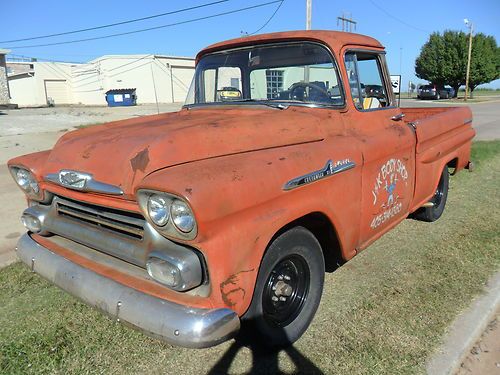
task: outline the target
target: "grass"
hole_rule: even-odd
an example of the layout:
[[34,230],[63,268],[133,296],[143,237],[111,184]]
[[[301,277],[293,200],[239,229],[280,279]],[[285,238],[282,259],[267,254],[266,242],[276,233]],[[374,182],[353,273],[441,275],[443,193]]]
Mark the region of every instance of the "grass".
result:
[[294,347],[276,354],[266,354],[252,348],[242,347],[233,341],[206,350],[192,350],[173,347],[147,337],[110,320],[51,285],[18,263],[0,271],[0,373],[13,374],[97,374],[174,373],[185,374],[220,373],[263,373],[290,372],[341,374],[417,374],[425,372],[425,363],[439,344],[449,324],[481,292],[486,281],[500,266],[500,242],[499,238],[500,216],[498,187],[500,183],[500,141],[474,143],[473,158],[477,167],[474,173],[463,172],[452,178],[447,206],[443,217],[434,224],[407,220],[334,273],[327,275],[321,306],[310,328]]
[[82,129],[93,126],[100,125],[104,124],[104,122],[98,122],[94,123],[85,124],[74,126],[75,129]]
[[[474,97],[479,96],[485,96],[500,97],[500,90],[491,90],[477,89],[473,91],[473,93]],[[462,97],[465,95],[465,91],[464,90],[460,90],[459,93]],[[470,92],[469,90],[469,94],[470,96]]]

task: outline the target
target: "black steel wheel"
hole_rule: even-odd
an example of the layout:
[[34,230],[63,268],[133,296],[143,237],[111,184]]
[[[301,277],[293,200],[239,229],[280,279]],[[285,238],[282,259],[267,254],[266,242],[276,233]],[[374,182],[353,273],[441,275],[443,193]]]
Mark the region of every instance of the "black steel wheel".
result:
[[315,314],[320,301],[323,287],[325,268],[322,250],[318,241],[310,231],[302,227],[294,227],[277,237],[269,246],[262,260],[251,304],[248,310],[242,318],[242,329],[239,334],[258,341],[262,345],[273,348],[286,346],[296,341],[306,330]]
[[299,314],[307,298],[310,284],[310,278],[309,269],[305,260],[300,255],[293,255],[280,261],[274,268],[268,278],[262,297],[263,317],[270,323],[280,327],[284,327],[293,321]]
[[440,218],[444,210],[446,204],[449,185],[449,175],[448,168],[446,165],[441,175],[441,177],[433,197],[430,201],[434,205],[430,207],[424,207],[420,208],[411,215],[414,219],[429,222],[434,222]]

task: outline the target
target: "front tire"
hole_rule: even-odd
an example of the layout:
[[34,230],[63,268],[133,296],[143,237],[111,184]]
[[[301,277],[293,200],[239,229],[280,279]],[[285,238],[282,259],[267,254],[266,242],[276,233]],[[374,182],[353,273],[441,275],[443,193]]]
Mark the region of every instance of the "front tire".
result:
[[242,328],[240,335],[248,337],[270,348],[278,348],[287,346],[299,339],[309,326],[318,308],[322,293],[324,281],[325,267],[324,260],[320,244],[313,234],[308,230],[300,226],[291,229],[283,233],[272,242],[265,254],[261,264],[251,304],[248,310],[242,318]]
[[434,195],[430,202],[435,204],[431,207],[424,207],[420,208],[412,214],[412,217],[418,220],[429,222],[434,222],[440,218],[444,210],[446,204],[449,185],[449,174],[447,166],[444,167],[442,174]]

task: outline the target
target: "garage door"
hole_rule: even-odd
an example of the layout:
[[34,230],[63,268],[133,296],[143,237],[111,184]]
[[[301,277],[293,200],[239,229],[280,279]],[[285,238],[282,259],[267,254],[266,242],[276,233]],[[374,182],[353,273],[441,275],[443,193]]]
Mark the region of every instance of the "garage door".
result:
[[45,89],[47,101],[48,103],[52,101],[55,105],[62,104],[70,104],[68,89],[68,85],[66,80],[45,80]]

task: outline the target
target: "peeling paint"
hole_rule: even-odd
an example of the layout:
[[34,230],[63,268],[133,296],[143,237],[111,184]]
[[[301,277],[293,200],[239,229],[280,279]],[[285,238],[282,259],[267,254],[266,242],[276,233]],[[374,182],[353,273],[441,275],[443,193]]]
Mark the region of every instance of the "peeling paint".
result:
[[85,149],[82,154],[82,158],[86,159],[90,158],[91,151],[97,146],[94,144],[92,144],[85,148]]
[[150,160],[149,157],[149,150],[146,146],[146,148],[136,154],[136,156],[130,160],[131,166],[134,172],[134,174],[138,170],[142,171],[143,172],[145,171]]

